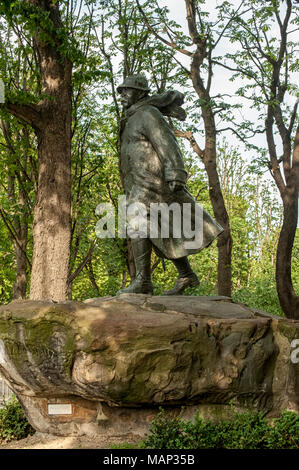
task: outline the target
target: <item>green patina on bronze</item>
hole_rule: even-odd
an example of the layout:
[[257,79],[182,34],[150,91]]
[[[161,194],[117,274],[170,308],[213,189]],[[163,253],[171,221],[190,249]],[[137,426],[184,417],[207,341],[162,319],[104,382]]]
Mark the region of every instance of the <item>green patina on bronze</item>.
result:
[[[173,131],[164,116],[171,116],[182,120],[186,117],[181,107],[184,100],[182,93],[172,90],[160,95],[148,96],[146,92],[147,87],[144,83],[145,96],[138,95],[126,110],[121,133],[121,171],[128,205],[132,203],[143,203],[148,211],[151,203],[165,203],[169,205],[176,203],[183,209],[183,203],[189,203],[191,207],[192,225],[194,227],[195,210],[196,202],[186,187],[187,173],[184,168],[183,157]],[[203,211],[203,233],[203,242],[195,249],[185,249],[184,241],[194,241],[195,236],[188,238],[183,235],[179,238],[174,238],[172,234],[171,213],[169,222],[170,234],[168,238],[150,238],[154,246],[167,258],[173,259],[180,258],[189,254],[198,252],[211,243],[224,229],[205,211]],[[128,77],[119,88],[120,93],[128,87],[134,88],[134,77],[138,82],[139,76]],[[169,185],[170,182],[180,182],[179,190],[172,191]],[[140,85],[136,90],[140,92]]]
[[[187,176],[181,151],[172,128],[164,117],[170,117],[184,121],[186,114],[181,106],[184,101],[184,95],[178,91],[170,90],[158,95],[149,96],[149,88],[146,77],[142,75],[134,75],[126,78],[123,84],[118,87],[124,109],[124,115],[120,131],[121,154],[120,159],[120,172],[127,200],[127,233],[131,239],[136,269],[136,277],[128,288],[123,289],[119,292],[153,294],[153,286],[151,281],[150,258],[152,247],[158,256],[172,260],[177,268],[179,275],[175,288],[167,292],[168,295],[182,294],[187,287],[196,287],[199,283],[198,278],[191,268],[187,256],[198,252],[207,247],[223,232],[223,228],[197,203],[186,187]],[[143,209],[142,222],[136,229],[136,210],[142,205]],[[163,206],[168,213],[167,220],[163,220],[157,205]],[[176,232],[181,226],[180,235]],[[191,211],[186,215],[187,208]],[[156,210],[156,216],[152,215]]]

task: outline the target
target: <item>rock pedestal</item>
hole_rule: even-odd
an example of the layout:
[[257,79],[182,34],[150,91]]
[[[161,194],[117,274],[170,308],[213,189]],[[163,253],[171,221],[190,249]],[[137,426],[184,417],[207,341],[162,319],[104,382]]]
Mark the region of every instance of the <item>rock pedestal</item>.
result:
[[299,411],[299,364],[291,360],[291,341],[299,337],[299,322],[269,315],[233,302],[227,297],[155,296],[124,294],[117,297],[107,297],[78,302],[55,303],[42,301],[16,301],[0,307],[0,372],[21,402],[33,427],[40,432],[62,435],[145,435],[152,420],[160,407],[179,410],[184,406],[183,416],[191,418],[197,409],[204,417],[216,418],[227,415],[233,403],[237,409],[260,409],[270,417],[279,415],[284,408]]

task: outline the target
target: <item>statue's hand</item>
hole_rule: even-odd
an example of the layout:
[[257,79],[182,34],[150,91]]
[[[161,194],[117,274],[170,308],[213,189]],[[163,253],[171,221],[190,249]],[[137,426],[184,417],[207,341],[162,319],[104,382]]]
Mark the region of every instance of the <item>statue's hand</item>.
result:
[[175,192],[180,190],[184,188],[185,184],[179,181],[171,181],[167,184],[169,184],[169,187],[171,192]]

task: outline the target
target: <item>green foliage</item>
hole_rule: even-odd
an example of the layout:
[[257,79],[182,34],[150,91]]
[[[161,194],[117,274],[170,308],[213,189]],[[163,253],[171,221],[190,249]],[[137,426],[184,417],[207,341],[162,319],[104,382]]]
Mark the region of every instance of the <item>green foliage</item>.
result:
[[180,415],[176,416],[168,414],[161,408],[157,416],[153,421],[150,433],[144,442],[145,448],[162,449],[201,449],[216,448],[239,449],[280,449],[284,448],[293,449],[299,448],[299,417],[297,413],[289,411],[284,411],[279,418],[273,420],[273,425],[269,424],[261,412],[256,411],[252,412],[247,411],[240,413],[233,411],[232,418],[214,422],[208,420],[204,420],[197,414],[193,421],[186,421],[182,420]]
[[109,448],[112,449],[141,449],[145,448],[144,442],[142,441],[138,441],[140,442],[132,443],[127,442],[119,443],[115,443],[110,445]]
[[[6,0],[0,4],[0,75],[6,85],[6,98],[19,104],[35,103],[47,97],[42,94],[41,74],[32,37],[37,33],[49,47],[55,47],[62,62],[68,57],[73,63],[72,85],[73,99],[72,150],[72,228],[70,274],[74,275],[68,292],[73,299],[80,300],[90,297],[113,295],[125,284],[129,284],[126,241],[121,239],[95,239],[96,220],[95,209],[100,202],[109,202],[116,206],[118,196],[123,193],[118,170],[119,149],[118,134],[122,112],[116,88],[125,75],[147,71],[152,93],[160,93],[169,88],[179,89],[185,93],[186,123],[179,123],[174,120],[172,124],[180,130],[193,132],[199,143],[204,131],[200,107],[203,103],[194,92],[187,65],[179,66],[180,56],[150,33],[144,23],[144,19],[133,0],[118,2],[107,0],[100,2],[75,0],[58,2],[62,23],[56,27],[54,9],[42,10],[31,2]],[[233,237],[232,269],[233,299],[274,314],[282,315],[275,288],[275,255],[281,220],[281,206],[271,184],[264,179],[263,173],[269,169],[268,152],[259,145],[251,146],[251,138],[265,131],[263,111],[270,95],[267,91],[272,71],[266,57],[277,58],[279,39],[273,26],[278,3],[274,0],[264,5],[261,0],[246,0],[237,12],[232,2],[221,2],[213,14],[208,7],[208,2],[201,0],[194,3],[200,6],[197,27],[201,38],[206,38],[207,51],[200,70],[203,82],[208,81],[210,52],[217,63],[224,63],[216,48],[223,36],[231,41],[226,57],[226,65],[232,68],[230,78],[244,77],[236,92],[239,97],[237,103],[211,85],[211,98],[204,103],[219,117],[219,128],[233,127],[249,148],[255,148],[250,164],[239,150],[218,139],[218,155],[217,168]],[[19,123],[2,109],[0,113],[5,127],[0,132],[0,169],[1,173],[0,208],[0,262],[0,301],[9,302],[12,298],[17,269],[16,240],[26,229],[27,284],[29,280],[32,254],[32,220],[38,182],[37,140],[29,126]],[[173,39],[179,49],[193,48],[191,38],[170,16],[169,9],[158,1],[147,0],[142,2],[142,8],[156,32],[167,40]],[[190,263],[202,282],[198,288],[185,290],[185,295],[217,295],[217,240],[208,249],[190,257]],[[189,177],[188,188],[197,201],[213,216],[209,195],[209,183],[202,161],[192,152],[186,139],[179,139]],[[152,259],[155,294],[160,294],[173,287],[178,274],[172,262],[165,259],[166,272],[154,253]],[[283,63],[291,73],[299,69],[295,52],[297,45],[288,38],[288,60]],[[292,271],[295,290],[299,288],[299,237],[295,239]],[[254,122],[236,114],[249,97],[256,112]],[[292,74],[288,72],[287,94],[296,96],[298,92],[292,83]],[[259,54],[257,67],[247,49],[255,51],[258,45],[265,54]],[[283,116],[289,116],[291,110],[283,104]],[[298,24],[298,19],[292,14],[292,28]]]
[[232,297],[233,301],[242,303],[252,308],[255,308],[276,315],[280,316],[284,316],[280,306],[277,294],[274,277],[270,278],[261,275],[252,279],[251,280],[249,285],[241,288],[233,292]]
[[274,419],[273,426],[267,436],[267,448],[277,449],[299,448],[299,419],[298,415],[292,412],[285,410],[279,418]]
[[232,420],[219,423],[215,426],[215,433],[218,438],[217,447],[236,449],[258,449],[266,447],[266,437],[268,429],[268,425],[265,419],[260,412],[255,412],[251,413],[247,411],[243,413],[238,413],[234,412]]
[[3,408],[0,408],[0,440],[9,441],[14,440],[18,440],[27,437],[35,432],[31,425],[30,425],[18,400],[14,397],[6,403]]
[[180,419],[180,416],[167,416],[163,409],[161,409],[157,416],[153,421],[150,431],[151,435],[146,438],[145,443],[146,447],[154,448],[159,449],[182,449],[191,447],[192,437],[185,433],[185,429],[186,423]]

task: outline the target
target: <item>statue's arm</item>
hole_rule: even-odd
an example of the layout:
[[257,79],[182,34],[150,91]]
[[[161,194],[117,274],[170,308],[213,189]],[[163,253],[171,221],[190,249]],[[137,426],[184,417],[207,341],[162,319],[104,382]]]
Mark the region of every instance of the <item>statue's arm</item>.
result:
[[145,136],[151,143],[154,149],[158,155],[163,165],[165,178],[166,182],[176,182],[184,184],[186,183],[187,173],[184,168],[183,158],[179,147],[175,137],[171,129],[163,117],[159,110],[153,107],[149,107],[144,110],[142,118],[143,122],[143,133]]

